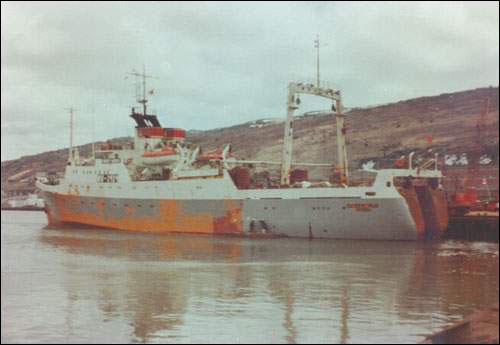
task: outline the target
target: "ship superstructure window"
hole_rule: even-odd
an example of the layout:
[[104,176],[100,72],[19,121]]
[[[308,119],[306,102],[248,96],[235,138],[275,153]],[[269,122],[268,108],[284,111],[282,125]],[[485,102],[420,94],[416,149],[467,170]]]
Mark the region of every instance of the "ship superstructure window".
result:
[[118,174],[98,174],[97,177],[97,182],[100,183],[117,183],[118,181]]
[[120,163],[121,161],[118,154],[116,153],[111,152],[107,151],[109,152],[96,152],[95,154],[95,158],[101,160],[101,163],[106,164]]
[[121,163],[121,159],[119,158],[114,158],[110,159],[103,159],[100,161],[104,164],[110,164]]

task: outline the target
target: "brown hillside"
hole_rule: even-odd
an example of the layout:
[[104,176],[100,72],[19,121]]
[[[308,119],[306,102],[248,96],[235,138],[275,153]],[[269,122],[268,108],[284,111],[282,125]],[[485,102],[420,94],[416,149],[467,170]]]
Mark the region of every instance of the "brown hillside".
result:
[[[469,151],[474,145],[476,134],[476,124],[486,98],[491,98],[490,110],[487,116],[487,126],[483,132],[482,139],[485,149],[494,160],[493,164],[498,164],[499,120],[499,87],[489,87],[428,97],[423,97],[374,107],[353,109],[347,113],[348,143],[348,153],[352,168],[358,168],[360,163],[369,159],[379,159],[384,156],[391,159],[411,151],[424,152],[430,148],[442,154],[460,153]],[[209,150],[232,142],[234,152],[239,158],[276,161],[280,159],[282,146],[283,123],[264,123],[260,126],[250,123],[206,131],[195,131],[188,133],[188,140]],[[300,116],[296,118],[294,149],[294,161],[309,162],[330,162],[335,159],[335,125],[334,118],[328,115]],[[44,171],[63,171],[67,155],[67,149],[43,153],[1,163],[1,174],[2,188],[6,187],[6,179],[24,170],[32,169],[31,176]],[[91,144],[81,146],[81,154],[90,154]],[[321,170],[309,172],[316,176],[321,175]],[[425,138],[430,135],[433,139],[431,145]],[[122,142],[130,140],[130,138],[113,139]]]

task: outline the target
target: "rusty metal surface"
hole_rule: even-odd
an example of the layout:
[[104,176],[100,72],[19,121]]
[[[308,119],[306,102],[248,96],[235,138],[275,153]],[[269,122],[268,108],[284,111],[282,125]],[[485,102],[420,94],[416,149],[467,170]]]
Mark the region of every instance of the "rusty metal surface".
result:
[[290,182],[292,185],[297,182],[307,181],[308,179],[308,172],[307,170],[299,169],[295,169],[291,171],[290,176]]
[[438,231],[437,235],[442,236],[446,230],[448,226],[449,222],[449,217],[446,197],[444,191],[438,188],[435,189],[431,187],[427,187],[431,196],[432,204],[435,211],[436,219],[436,230]]
[[404,198],[384,199],[372,198],[368,200],[357,198],[321,198],[288,200],[282,199],[238,200],[169,200],[147,199],[120,199],[71,196],[46,192],[48,218],[50,224],[67,223],[76,223],[134,231],[161,233],[174,232],[214,234],[252,234],[301,237],[359,239],[402,240],[416,240],[418,234]]
[[71,195],[64,195],[53,193],[46,193],[48,219],[50,224],[55,224],[63,222],[85,224],[126,230],[157,233],[166,232],[201,233],[209,234],[220,233],[242,233],[242,227],[241,214],[242,202],[232,200],[154,200],[96,198]]
[[232,179],[234,183],[238,189],[249,189],[250,187],[250,177],[249,170],[248,168],[242,167],[237,166],[237,167],[232,168],[229,172]]
[[407,188],[398,188],[399,193],[402,195],[406,202],[410,211],[412,217],[415,223],[417,234],[418,232],[418,239],[424,239],[425,235],[425,224],[424,219],[417,194],[414,187],[412,186]]
[[405,199],[416,225],[419,239],[430,238],[440,238],[447,229],[449,219],[447,203],[443,190],[439,188],[433,188],[426,183],[426,184],[402,186],[397,189]]

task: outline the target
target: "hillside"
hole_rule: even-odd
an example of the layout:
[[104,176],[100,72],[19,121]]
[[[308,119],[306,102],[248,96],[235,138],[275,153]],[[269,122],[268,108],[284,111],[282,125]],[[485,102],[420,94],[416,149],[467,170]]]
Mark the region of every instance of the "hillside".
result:
[[[394,159],[411,151],[424,152],[430,149],[443,155],[467,153],[474,144],[476,136],[476,123],[483,108],[485,99],[490,98],[491,103],[482,137],[485,151],[492,160],[491,164],[498,165],[499,121],[499,87],[489,87],[428,97],[422,97],[374,107],[352,109],[347,114],[346,124],[348,129],[348,153],[351,167],[355,169],[368,160]],[[262,120],[230,127],[204,131],[196,131],[188,132],[188,140],[197,145],[202,145],[205,150],[221,147],[228,143],[232,143],[234,152],[239,158],[257,160],[279,160],[281,155],[283,128],[283,122]],[[335,122],[333,117],[328,115],[297,116],[295,126],[294,161],[305,162],[330,162],[335,159]],[[7,179],[21,172],[27,171],[23,179],[27,181],[38,172],[63,171],[67,155],[67,149],[43,153],[1,163],[1,175],[2,189],[9,188]],[[91,154],[91,143],[81,147],[82,156]],[[322,176],[324,171],[314,170],[309,173],[317,177]],[[132,138],[118,138],[113,141],[125,142]],[[428,136],[432,136],[431,143]]]

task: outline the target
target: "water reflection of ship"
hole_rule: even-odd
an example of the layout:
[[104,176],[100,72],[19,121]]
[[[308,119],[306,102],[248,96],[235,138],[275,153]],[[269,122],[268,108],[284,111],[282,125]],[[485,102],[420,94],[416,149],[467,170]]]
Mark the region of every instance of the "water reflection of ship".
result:
[[[120,316],[120,312],[128,319],[133,331],[133,339],[144,342],[158,334],[182,325],[190,293],[189,276],[174,269],[155,266],[154,262],[190,261],[194,252],[197,260],[210,260],[216,257],[222,260],[230,260],[239,258],[240,246],[235,242],[213,241],[210,237],[182,236],[162,237],[131,234],[127,236],[96,230],[74,231],[70,233],[55,229],[45,229],[40,238],[41,243],[67,251],[70,254],[105,257],[122,260],[129,258],[141,266],[133,265],[124,268],[120,286],[116,285],[116,272],[98,271],[92,272],[93,281],[86,281],[74,273],[77,269],[74,264],[66,264],[67,269],[66,276],[68,280],[64,285],[67,291],[69,309],[66,318],[66,325],[69,331],[73,330],[72,319],[73,309],[77,309],[78,300],[88,299],[93,290],[97,296],[90,296],[97,301],[98,307],[104,316],[104,322]],[[250,283],[251,273],[246,266],[230,266],[225,274],[235,283],[234,287],[227,286],[220,282],[216,288],[217,298],[234,299],[244,297]]]
[[[217,316],[234,317],[236,313],[246,313],[241,306],[257,295],[267,294],[281,305],[281,317],[276,318],[277,337],[289,343],[300,342],[301,315],[296,311],[309,303],[320,303],[330,321],[331,328],[321,330],[335,341],[345,343],[349,338],[349,321],[352,314],[360,311],[359,300],[383,299],[389,302],[394,300],[394,296],[387,287],[387,276],[397,277],[398,289],[408,290],[408,277],[414,262],[414,254],[418,244],[411,242],[388,246],[386,242],[340,241],[308,241],[288,239],[268,241],[233,238],[216,238],[208,236],[149,236],[141,234],[127,234],[104,231],[66,231],[45,229],[39,238],[43,244],[77,255],[108,257],[116,263],[110,272],[100,270],[92,273],[93,281],[86,281],[80,277],[74,267],[68,266],[66,288],[74,300],[88,298],[89,291],[96,291],[96,301],[106,321],[125,316],[132,328],[133,338],[138,341],[147,341],[157,336],[176,334],[176,329],[184,324],[184,316],[188,311],[192,297],[209,298],[219,301],[232,303],[239,301],[240,308],[218,307],[211,311]],[[399,259],[398,270],[392,265],[395,254]],[[215,274],[215,279],[204,281],[209,271]],[[364,255],[370,255],[369,261]]]
[[[430,244],[419,248],[415,254],[414,264],[410,272],[409,278],[411,282],[406,290],[400,290],[399,303],[399,313],[402,319],[411,320],[426,318],[430,320],[437,316],[432,314],[432,310],[440,310],[442,315],[454,315],[458,318],[464,318],[476,309],[489,306],[494,300],[498,301],[499,271],[498,252],[498,244],[488,243],[463,242],[450,244],[445,242]],[[421,298],[423,293],[429,296],[440,296],[440,298]],[[492,256],[497,257],[496,261],[487,259]],[[471,280],[471,275],[477,277]]]

